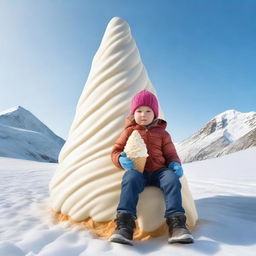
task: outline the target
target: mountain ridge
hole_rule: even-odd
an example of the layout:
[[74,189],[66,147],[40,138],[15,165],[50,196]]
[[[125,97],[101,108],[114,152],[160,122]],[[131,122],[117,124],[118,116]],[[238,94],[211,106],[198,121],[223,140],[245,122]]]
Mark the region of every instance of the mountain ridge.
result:
[[60,150],[65,142],[62,138],[58,136],[52,131],[42,122],[34,115],[31,112],[20,106],[16,106],[0,112],[0,156],[17,158],[29,160],[33,160],[47,162],[58,162],[58,155]]
[[231,109],[233,110],[228,110],[221,113],[212,118],[206,125],[186,139],[176,144],[177,151],[183,163],[196,161],[216,157],[234,152],[245,149],[249,147],[256,146],[255,138],[256,136],[256,112],[251,111],[251,112],[244,113]]

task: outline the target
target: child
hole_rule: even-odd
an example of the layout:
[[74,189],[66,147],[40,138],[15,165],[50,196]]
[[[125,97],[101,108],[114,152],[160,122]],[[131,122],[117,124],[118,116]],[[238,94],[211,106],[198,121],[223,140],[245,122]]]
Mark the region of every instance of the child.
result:
[[[169,134],[165,129],[167,125],[166,121],[161,119],[157,119],[158,115],[158,104],[157,99],[154,94],[144,89],[133,97],[130,109],[130,116],[126,119],[125,128],[115,143],[111,155],[113,163],[119,168],[127,170],[124,174],[122,180],[121,192],[119,204],[117,208],[117,215],[115,221],[117,226],[115,231],[111,236],[110,241],[120,243],[132,245],[133,232],[135,227],[136,209],[139,194],[144,190],[144,187],[149,185],[158,187],[163,191],[166,207],[165,216],[167,224],[169,228],[169,234],[168,243],[193,243],[193,238],[186,226],[186,219],[185,212],[182,206],[181,189],[181,184],[179,179],[183,174],[183,170],[180,161],[173,143]],[[128,158],[123,150],[126,144],[128,138],[134,130],[138,130],[147,147],[149,155],[147,159],[144,172],[142,173],[134,169],[134,164],[132,160]]]

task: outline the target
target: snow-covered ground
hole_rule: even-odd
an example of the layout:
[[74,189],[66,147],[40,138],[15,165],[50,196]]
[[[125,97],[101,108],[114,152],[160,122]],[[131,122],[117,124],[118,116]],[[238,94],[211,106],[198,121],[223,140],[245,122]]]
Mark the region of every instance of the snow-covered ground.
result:
[[197,206],[200,220],[197,227],[194,231],[195,243],[187,245],[168,245],[164,236],[145,242],[136,242],[133,247],[110,243],[99,239],[89,232],[66,222],[56,224],[48,208],[48,184],[58,164],[37,162],[7,158],[0,158],[0,255],[6,256],[35,255],[69,256],[116,255],[177,255],[219,255],[223,256],[230,255],[242,255],[251,256],[255,255],[256,246],[256,149],[255,147],[219,158],[196,162],[184,165],[184,169]]

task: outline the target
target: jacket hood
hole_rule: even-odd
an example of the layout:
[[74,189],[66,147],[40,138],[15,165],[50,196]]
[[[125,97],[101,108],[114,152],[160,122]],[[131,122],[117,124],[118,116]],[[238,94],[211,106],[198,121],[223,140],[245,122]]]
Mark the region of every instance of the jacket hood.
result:
[[[140,125],[136,123],[133,115],[128,116],[125,120],[125,129],[129,127],[134,127],[136,129],[145,129],[145,127]],[[155,119],[150,127],[158,127],[164,129],[166,129],[167,125],[167,122],[165,120],[161,119]]]

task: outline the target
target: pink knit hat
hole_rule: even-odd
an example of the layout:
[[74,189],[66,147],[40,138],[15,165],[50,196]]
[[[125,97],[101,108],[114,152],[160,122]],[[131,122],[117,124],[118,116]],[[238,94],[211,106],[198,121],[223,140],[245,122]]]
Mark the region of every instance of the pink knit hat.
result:
[[158,102],[156,96],[150,92],[146,90],[142,90],[133,97],[130,108],[130,114],[132,114],[133,115],[136,109],[141,106],[147,106],[151,108],[153,111],[156,119],[158,116]]

